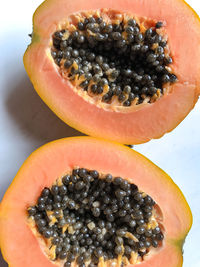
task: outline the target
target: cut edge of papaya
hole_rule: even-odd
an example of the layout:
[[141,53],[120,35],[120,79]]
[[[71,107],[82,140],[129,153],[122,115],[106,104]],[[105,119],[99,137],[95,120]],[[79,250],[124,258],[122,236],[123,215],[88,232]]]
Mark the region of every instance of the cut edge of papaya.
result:
[[[165,243],[161,253],[166,248],[173,249],[177,248],[177,252],[180,256],[177,260],[176,264],[181,264],[182,260],[181,254],[183,242],[192,224],[192,215],[189,207],[182,193],[178,187],[167,174],[149,160],[140,154],[119,144],[89,137],[72,137],[54,141],[41,147],[31,154],[31,155],[25,162],[19,171],[5,195],[0,206],[0,245],[5,259],[14,267],[22,266],[22,262],[18,265],[12,260],[15,256],[17,261],[23,258],[17,244],[22,244],[25,236],[32,242],[35,238],[26,223],[27,216],[26,211],[27,207],[34,204],[43,187],[49,186],[59,177],[75,166],[82,166],[91,169],[97,169],[104,173],[110,173],[124,177],[138,185],[140,189],[152,196],[162,210],[163,218],[163,224],[165,228]],[[8,242],[11,228],[14,221],[16,230],[14,243]],[[165,189],[165,195],[157,194],[160,187]],[[38,242],[35,241],[31,247],[38,250]],[[41,262],[46,263],[44,253],[38,253],[42,257]],[[19,194],[21,187],[23,188],[23,194]],[[144,266],[152,266],[146,261]],[[26,254],[32,256],[30,250]],[[30,263],[28,257],[26,266]],[[166,195],[168,195],[168,202],[166,202]],[[29,177],[29,182],[27,185],[27,177]],[[26,242],[22,247],[27,247]],[[156,267],[160,265],[152,265]],[[175,202],[179,204],[174,205]]]
[[[56,29],[56,25],[62,20],[63,16],[87,8],[84,1],[80,0],[76,0],[71,4],[65,0],[49,0],[42,3],[34,14],[33,21],[33,39],[32,43],[28,48],[24,56],[24,64],[28,74],[37,92],[44,101],[62,120],[83,133],[98,137],[116,141],[122,143],[137,144],[147,142],[152,139],[160,138],[166,133],[171,132],[188,114],[194,107],[200,93],[200,66],[193,64],[193,67],[188,66],[192,71],[192,76],[187,79],[184,78],[184,73],[188,75],[188,71],[184,68],[187,64],[183,63],[182,55],[185,49],[191,45],[189,41],[184,42],[186,47],[179,51],[177,47],[183,47],[178,44],[175,37],[178,32],[173,30],[180,26],[180,22],[167,13],[168,30],[170,45],[177,61],[174,65],[175,73],[181,72],[181,78],[178,84],[174,86],[172,93],[163,97],[155,103],[151,104],[132,112],[125,113],[106,111],[97,107],[86,101],[77,94],[73,92],[71,84],[65,81],[64,83],[53,61],[51,62],[46,54],[46,48],[48,48],[50,37]],[[171,8],[177,11],[177,17],[184,21],[184,31],[191,35],[191,26],[193,34],[196,34],[194,40],[195,46],[199,47],[200,40],[198,32],[200,32],[200,20],[196,12],[183,0],[173,1]],[[119,8],[121,4],[122,11],[136,12],[139,16],[148,16],[152,15],[153,18],[159,20],[165,19],[166,5],[170,5],[170,1],[163,2],[165,12],[158,12],[158,10],[147,9],[148,4],[145,0],[142,12],[136,2],[127,0],[126,4],[119,2],[114,4],[113,8]],[[102,2],[94,1],[89,4],[88,8],[97,8],[110,7],[111,2],[106,0]],[[195,58],[200,59],[200,52],[196,47],[195,54]],[[60,13],[54,15],[53,8],[55,4]],[[53,24],[51,26],[51,20],[53,20]],[[190,27],[187,25],[190,21]]]

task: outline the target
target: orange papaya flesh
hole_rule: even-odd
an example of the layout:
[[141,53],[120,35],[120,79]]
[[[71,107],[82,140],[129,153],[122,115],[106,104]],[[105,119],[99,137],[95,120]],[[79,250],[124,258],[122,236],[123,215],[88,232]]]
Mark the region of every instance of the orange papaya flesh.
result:
[[[96,1],[88,1],[74,0],[73,3],[67,0],[47,0],[36,11],[33,18],[33,36],[31,45],[28,48],[24,56],[24,64],[28,74],[37,92],[46,103],[61,119],[75,128],[85,133],[96,137],[100,137],[128,144],[135,144],[147,142],[153,138],[159,138],[176,127],[187,115],[193,108],[198,99],[200,91],[200,83],[199,78],[200,68],[199,64],[200,58],[200,25],[198,16],[184,1],[178,0],[174,1],[170,0],[162,1],[154,0],[142,2],[138,0],[132,1],[131,0],[123,1],[119,0],[114,2],[110,0]],[[120,14],[130,14],[134,17],[156,22],[161,20],[164,25],[164,31],[167,37],[167,41],[173,62],[170,66],[176,76],[177,75],[178,80],[175,84],[170,84],[166,94],[153,103],[144,103],[132,106],[112,109],[109,104],[99,105],[93,101],[93,97],[83,97],[82,90],[74,85],[63,77],[60,72],[51,55],[52,41],[52,37],[55,32],[63,28],[63,24],[71,15],[87,11],[103,10],[104,8],[108,10],[118,10]]]
[[[15,267],[22,266],[56,266],[54,261],[49,260],[44,252],[45,248],[43,243],[40,242],[37,232],[30,228],[30,224],[27,216],[27,209],[36,203],[39,196],[44,187],[50,187],[55,183],[57,179],[70,171],[77,166],[85,168],[89,170],[97,170],[101,173],[110,173],[114,176],[118,176],[125,177],[129,183],[133,183],[144,192],[152,197],[158,205],[161,223],[164,234],[164,239],[162,243],[158,248],[150,250],[150,253],[143,257],[140,265],[145,267],[150,266],[158,267],[161,265],[175,267],[182,266],[182,247],[186,236],[192,224],[192,215],[189,207],[183,195],[180,190],[174,183],[169,176],[145,157],[129,148],[121,145],[89,137],[73,137],[54,141],[44,146],[35,151],[25,162],[19,171],[5,195],[0,206],[0,244],[4,258],[8,262],[9,266]],[[136,266],[131,261],[127,266]],[[98,266],[105,266],[107,265],[100,262]],[[117,262],[115,266],[120,266]]]

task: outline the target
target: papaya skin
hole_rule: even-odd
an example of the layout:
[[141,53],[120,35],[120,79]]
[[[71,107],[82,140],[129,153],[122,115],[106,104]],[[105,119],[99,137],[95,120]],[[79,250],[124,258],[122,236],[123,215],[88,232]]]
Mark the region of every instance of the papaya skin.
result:
[[[40,5],[34,14],[33,19],[33,39],[24,56],[24,66],[38,94],[54,113],[66,123],[78,130],[84,133],[92,136],[101,138],[102,136],[106,139],[128,144],[138,144],[147,142],[152,139],[160,138],[166,133],[170,132],[179,125],[194,107],[198,99],[200,92],[200,20],[196,12],[183,0],[168,0],[162,1],[162,11],[159,5],[159,0],[143,0],[141,6],[141,1],[137,0],[115,1],[107,0],[99,1],[95,0],[86,4],[84,0],[76,0],[71,3],[67,0],[47,0]],[[141,105],[134,107],[127,107],[125,111],[121,112],[109,111],[92,104],[85,100],[72,90],[72,86],[68,81],[63,81],[54,63],[46,53],[50,43],[51,35],[55,32],[60,21],[68,15],[82,10],[104,8],[111,8],[126,12],[130,12],[139,16],[143,16],[150,17],[158,21],[163,20],[167,22],[166,30],[169,37],[169,43],[174,61],[173,70],[177,75],[179,80],[172,88],[172,92],[164,96],[158,101],[152,104]],[[184,58],[188,51],[192,51],[195,62]],[[184,46],[181,38],[186,35],[188,37],[184,39]],[[193,43],[189,41],[193,39]],[[54,9],[57,11],[56,15]]]
[[[75,166],[83,166],[89,169],[96,169],[103,173],[110,173],[121,176],[134,183],[143,191],[152,196],[161,209],[162,217],[162,223],[165,229],[165,239],[162,247],[149,257],[147,256],[144,262],[140,264],[142,267],[159,266],[182,267],[182,251],[183,241],[188,233],[192,225],[192,215],[189,207],[182,193],[178,187],[167,174],[149,160],[137,152],[129,148],[114,142],[108,142],[104,140],[88,137],[72,137],[55,141],[45,145],[33,152],[23,164],[12,183],[8,189],[0,205],[0,246],[2,250],[3,256],[11,267],[31,266],[46,267],[56,266],[53,262],[50,262],[41,249],[37,240],[30,229],[27,223],[27,208],[36,202],[37,198],[44,187],[50,187],[55,180],[70,170]],[[12,236],[12,242],[9,241]]]

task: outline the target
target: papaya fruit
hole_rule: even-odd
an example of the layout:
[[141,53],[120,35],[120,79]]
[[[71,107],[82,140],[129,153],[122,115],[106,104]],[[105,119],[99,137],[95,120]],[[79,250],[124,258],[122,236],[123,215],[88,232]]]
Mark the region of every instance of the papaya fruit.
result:
[[183,0],[150,0],[146,1],[134,0],[104,0],[100,1],[68,0],[47,0],[38,7],[33,17],[33,26],[32,41],[24,55],[24,62],[25,68],[37,92],[44,101],[62,120],[78,130],[89,135],[119,142],[125,144],[137,144],[146,142],[154,138],[159,138],[176,127],[194,107],[200,93],[200,25],[198,15]]
[[182,253],[182,247],[186,236],[192,224],[192,215],[189,207],[181,191],[168,175],[146,158],[137,152],[125,146],[116,143],[90,137],[72,137],[55,141],[45,145],[32,153],[22,166],[6,193],[0,205],[0,244],[4,258],[11,267],[34,266],[40,267],[67,266],[125,266],[158,267],[162,266],[171,267],[181,267],[183,262]]

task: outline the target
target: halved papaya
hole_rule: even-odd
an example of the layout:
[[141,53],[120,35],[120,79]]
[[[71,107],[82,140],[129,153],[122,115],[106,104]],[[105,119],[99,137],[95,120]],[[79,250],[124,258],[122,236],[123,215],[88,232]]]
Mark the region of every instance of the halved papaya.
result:
[[134,0],[104,0],[100,1],[68,0],[46,0],[36,11],[33,18],[33,27],[32,42],[24,56],[24,62],[25,68],[37,92],[46,103],[62,120],[78,130],[95,137],[102,137],[126,144],[134,144],[147,142],[153,138],[159,138],[176,127],[194,107],[200,92],[200,25],[198,15],[182,0],[167,0],[163,1],[153,0],[146,1]]
[[60,266],[131,266],[158,267],[162,266],[178,267],[182,266],[182,247],[186,236],[192,224],[192,217],[190,209],[182,193],[167,174],[142,155],[122,145],[88,137],[73,137],[55,141],[45,145],[34,152],[24,163],[5,195],[0,206],[0,245],[5,259],[11,267],[31,266],[35,267]]

